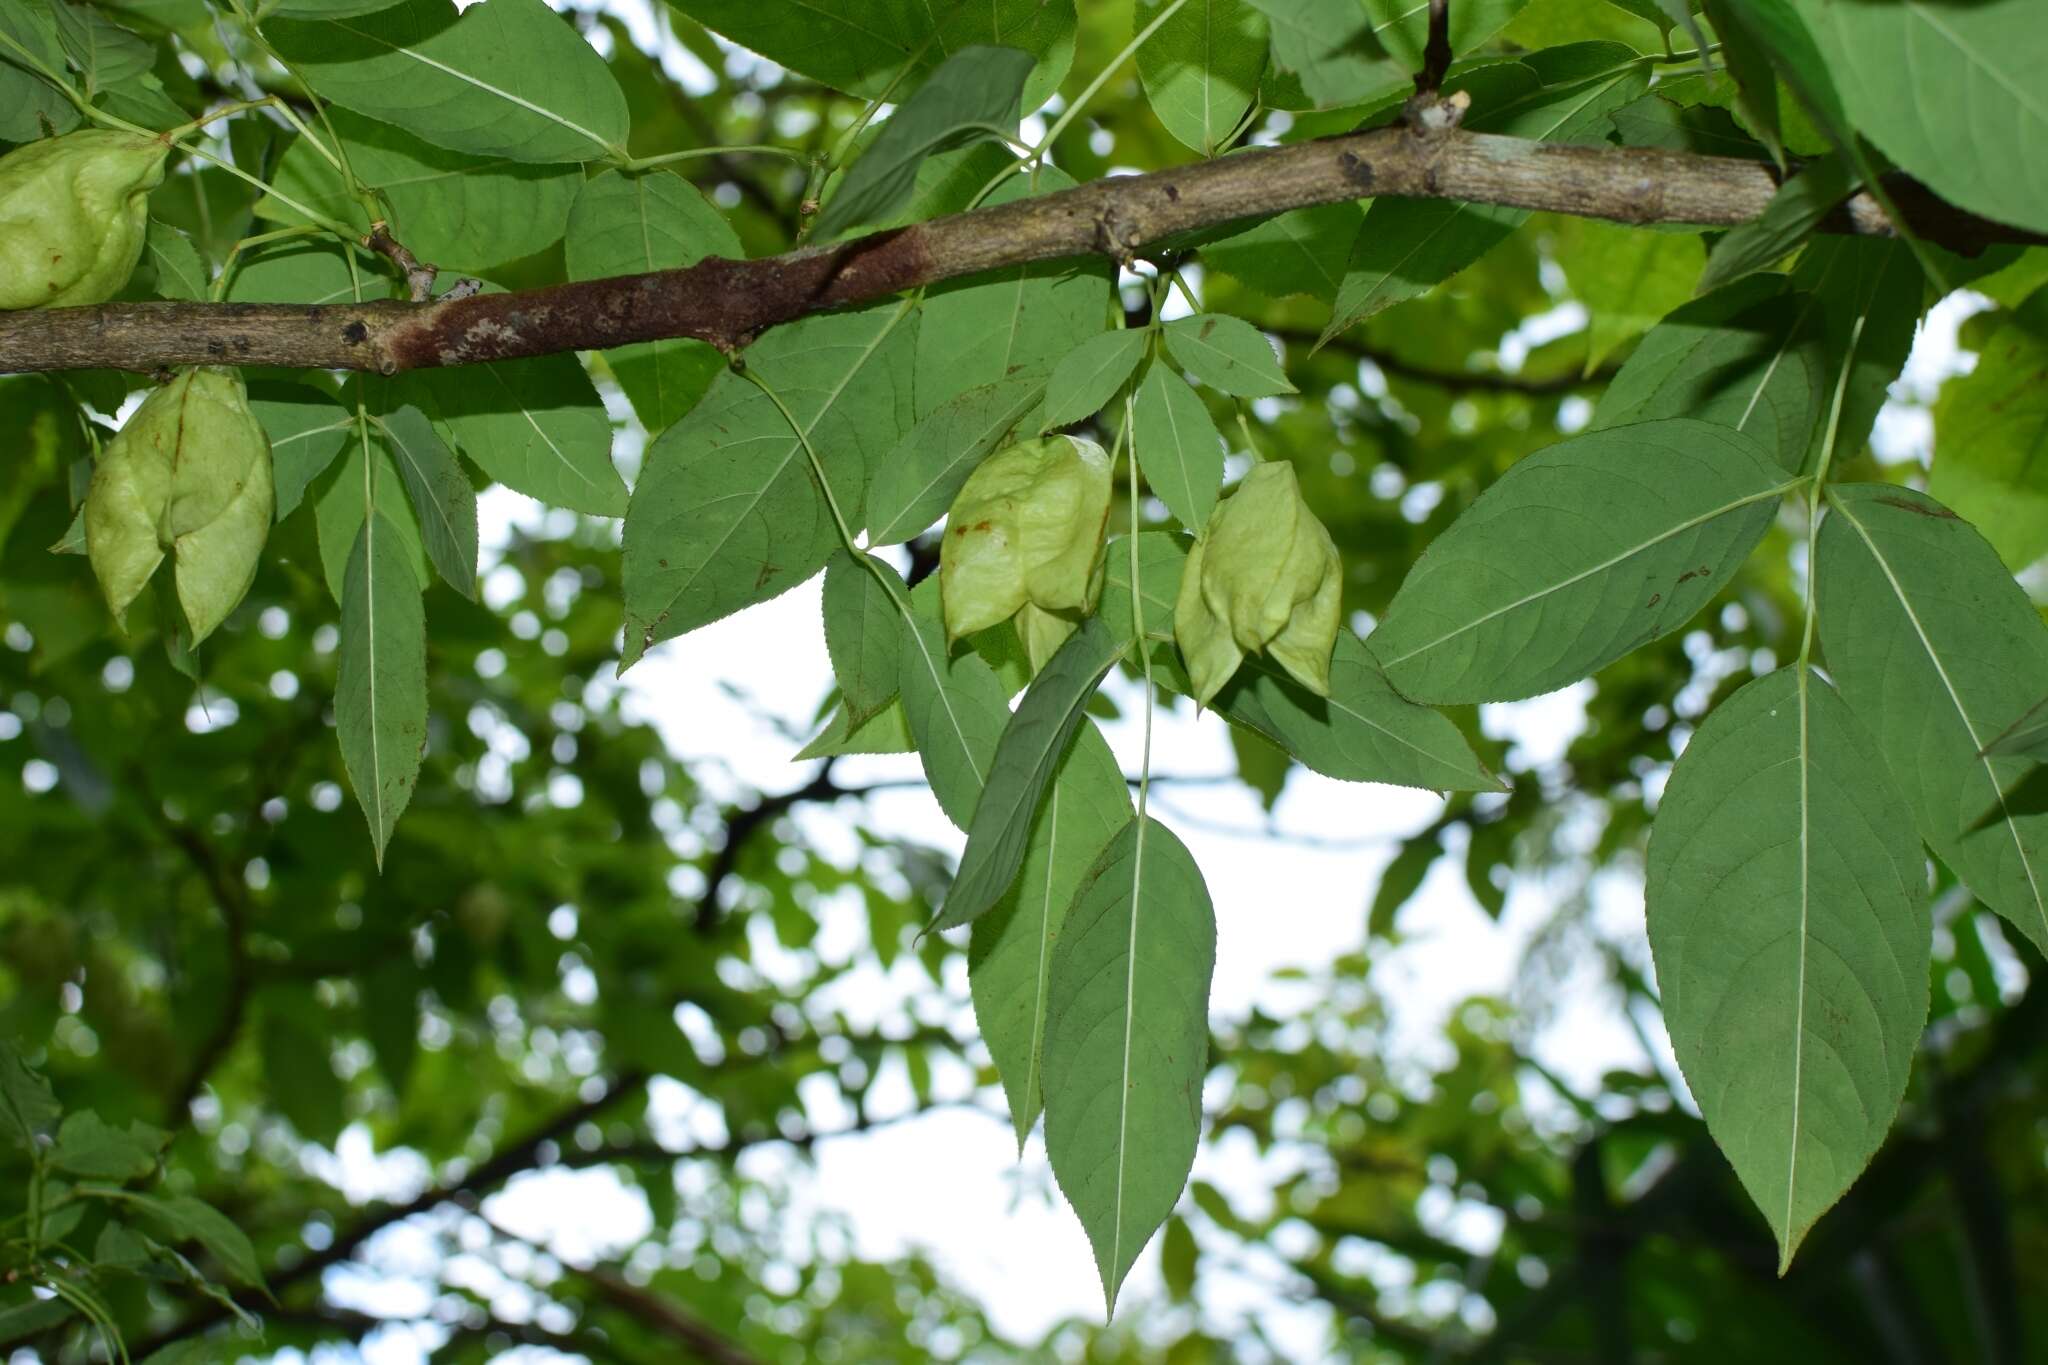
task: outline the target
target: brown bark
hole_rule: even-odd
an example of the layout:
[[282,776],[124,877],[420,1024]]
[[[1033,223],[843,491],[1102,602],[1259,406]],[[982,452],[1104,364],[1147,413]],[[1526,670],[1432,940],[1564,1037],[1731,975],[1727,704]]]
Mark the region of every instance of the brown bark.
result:
[[[686,269],[423,303],[386,301],[334,306],[147,302],[0,314],[0,372],[102,367],[149,371],[166,365],[208,363],[401,372],[688,336],[734,350],[770,327],[816,312],[1005,266],[1097,254],[1129,260],[1172,235],[1301,207],[1373,196],[1439,198],[1622,221],[1730,227],[1758,216],[1777,187],[1763,163],[1646,149],[1544,143],[1465,131],[1419,132],[1396,126],[1307,143],[1254,150],[1135,177],[1120,177],[845,242],[744,262],[713,258]],[[1894,192],[1913,228],[1929,240],[1963,251],[2037,237],[1960,212],[1903,181]],[[1827,221],[1830,231],[1889,235],[1894,227],[1870,196],[1860,193]]]

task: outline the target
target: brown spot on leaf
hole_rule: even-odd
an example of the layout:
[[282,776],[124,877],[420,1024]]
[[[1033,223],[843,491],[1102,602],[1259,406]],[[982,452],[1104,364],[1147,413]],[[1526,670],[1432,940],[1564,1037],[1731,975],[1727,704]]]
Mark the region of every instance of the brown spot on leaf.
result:
[[1646,604],[1646,608],[1655,608],[1661,600],[1662,593],[1654,593]]

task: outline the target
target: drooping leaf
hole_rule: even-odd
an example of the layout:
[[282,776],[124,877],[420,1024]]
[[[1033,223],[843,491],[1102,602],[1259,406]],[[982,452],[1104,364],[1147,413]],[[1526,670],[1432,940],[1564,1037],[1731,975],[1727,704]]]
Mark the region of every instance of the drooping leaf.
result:
[[1810,292],[1817,302],[1823,341],[1824,376],[1831,407],[1816,430],[1802,469],[1809,472],[1819,468],[1825,446],[1832,440],[1834,458],[1845,461],[1863,447],[1912,346],[1924,294],[1924,277],[1910,247],[1897,239],[1832,238],[1814,244],[1803,254],[1793,277],[1795,286]]
[[[1112,268],[1105,258],[1027,264],[978,275],[927,291],[917,349],[917,412],[922,418],[969,389],[1015,379],[1045,379],[1060,360],[1105,328],[1112,299]],[[1029,181],[1020,177],[1005,182],[983,201],[992,207],[1025,198],[1032,193]],[[1039,176],[1039,194],[1073,187],[1071,179],[1049,168]]]
[[871,545],[884,545],[910,540],[938,521],[976,465],[1023,425],[1037,404],[1042,388],[1036,378],[1022,377],[965,390],[920,419],[876,465],[866,499]]
[[1148,487],[1183,525],[1197,532],[1204,527],[1217,500],[1223,474],[1223,441],[1201,398],[1189,384],[1167,366],[1155,361],[1149,366],[1135,393],[1131,442]]
[[622,153],[629,119],[625,100],[605,63],[564,20],[540,0],[485,0],[458,15],[450,0],[408,0],[387,10],[320,21],[272,18],[262,32],[324,98],[451,150],[533,163],[593,161]]
[[348,563],[370,504],[388,521],[403,554],[422,587],[428,583],[432,571],[406,489],[386,444],[377,437],[374,423],[365,422],[347,435],[342,458],[316,477],[310,487],[323,573],[334,600],[342,601]]
[[[1268,16],[1272,32],[1272,65],[1262,82],[1261,95],[1267,106],[1290,110],[1362,104],[1409,88],[1414,74],[1422,68],[1428,29],[1428,6],[1411,0],[1249,0]],[[1509,22],[1527,0],[1461,0],[1448,6],[1448,36],[1453,52],[1462,55],[1477,51]]]
[[1779,85],[1772,62],[1757,33],[1737,20],[1729,20],[1727,9],[1743,0],[1703,0],[1703,9],[1722,43],[1721,59],[1737,86],[1735,103],[1743,114],[1747,125],[1768,148],[1774,160],[1783,168],[1786,160],[1780,129]]
[[787,68],[847,94],[873,99],[884,98],[899,81],[906,90],[960,47],[980,43],[1025,49],[1038,64],[1025,88],[1025,109],[1035,109],[1064,77],[1074,54],[1076,19],[1074,0],[993,0],[989,3],[929,5],[917,0],[837,0],[826,6],[803,0],[670,0],[671,6],[722,35]]
[[548,504],[598,516],[621,517],[627,506],[627,488],[611,458],[613,428],[591,379],[573,355],[555,355],[420,372],[432,396],[434,414],[469,458],[497,482]]
[[1925,880],[1908,813],[1854,714],[1818,675],[1792,666],[1754,681],[1712,711],[1673,769],[1649,844],[1646,895],[1649,933],[1672,1044],[1711,1133],[1778,1237],[1781,1272],[1812,1225],[1849,1187],[1881,1143],[1898,1107],[1926,1014],[1930,923]]
[[908,426],[916,318],[909,305],[891,302],[860,312],[817,315],[772,331],[746,353],[746,364],[780,398],[780,406],[751,377],[722,373],[702,402],[651,446],[625,518],[623,572],[626,619],[625,667],[652,645],[779,594],[817,572],[839,542],[830,506],[810,463],[815,452],[842,515],[858,525],[868,469]]
[[1820,305],[1812,294],[1787,292],[1783,276],[1751,275],[1679,308],[1648,333],[1603,394],[1592,421],[1593,430],[1680,416],[1719,423],[1756,438],[1787,471],[1803,467],[1831,395]]
[[1749,273],[1770,268],[1804,241],[1827,214],[1856,189],[1856,176],[1847,159],[1838,155],[1807,164],[1781,186],[1758,218],[1729,230],[1714,247],[1697,287],[1702,295]]
[[2037,291],[1996,327],[1979,352],[1975,370],[1945,383],[1935,407],[1935,454],[1927,490],[1976,526],[2016,572],[2048,554],[2048,290]]
[[382,507],[363,523],[350,557],[343,592],[335,708],[337,737],[349,776],[370,828],[379,866],[393,828],[412,795],[426,739],[425,626],[420,581]]
[[416,408],[405,405],[377,419],[380,432],[409,493],[428,557],[444,580],[464,596],[475,600],[479,534],[475,492],[453,452],[439,438],[428,419]]
[[829,239],[857,223],[888,216],[911,196],[919,168],[928,156],[1015,129],[1023,87],[1035,63],[1031,54],[1013,47],[974,45],[952,52],[897,109],[849,169],[817,220],[814,232],[822,239]]
[[902,617],[884,581],[844,548],[833,554],[826,567],[822,597],[825,639],[848,719],[855,727],[881,710],[898,694]]
[[1084,717],[1086,704],[1129,642],[1128,626],[1114,626],[1098,613],[1089,617],[1046,664],[1007,723],[995,752],[968,831],[968,842],[934,928],[941,931],[969,923],[987,912],[1010,890],[1024,862],[1042,798]]
[[843,706],[834,709],[822,730],[793,757],[792,762],[840,755],[913,753],[916,749],[900,694],[865,722],[852,724]]
[[1089,1236],[1110,1308],[1133,1261],[1179,1199],[1192,1165],[1200,1127],[1208,1047],[1207,1006],[1216,948],[1215,915],[1199,869],[1185,847],[1166,827],[1148,818],[1127,823],[1091,866],[1059,931],[1049,972],[1049,1008],[1044,1047],[1045,1138],[1055,1176]]
[[147,274],[149,287],[156,297],[196,302],[206,297],[211,283],[208,271],[191,239],[181,231],[156,219],[151,219],[148,226],[143,255],[136,277],[131,282],[131,289]]
[[[2048,67],[2048,30],[2038,6],[2027,0],[1987,0],[1961,5],[1904,0],[1879,5],[1835,0],[1791,0],[1823,55],[1849,122],[1894,161],[1954,205],[2037,231],[2048,231],[2048,170],[2037,150],[2048,143],[2048,99],[2042,95],[2041,72]],[[1900,98],[1902,72],[1926,98]]]
[[354,430],[354,416],[326,393],[307,385],[263,381],[250,388],[250,407],[269,438],[272,452],[276,518],[281,521],[298,507],[311,483],[333,463]]
[[[1264,15],[1247,0],[1186,0],[1138,51],[1138,69],[1147,100],[1167,132],[1202,155],[1210,157],[1223,149],[1254,103],[1267,58],[1268,34]],[[1158,19],[1169,0],[1138,0],[1134,21],[1140,31]]]
[[1020,1148],[1043,1106],[1043,1046],[1049,1006],[1050,967],[1055,944],[1081,882],[1113,835],[1131,820],[1131,799],[1120,769],[1100,731],[1085,724],[1068,750],[1035,817],[1022,866],[1009,893],[973,924],[969,950],[969,978],[977,1023],[1001,1078]]
[[[567,222],[564,252],[569,279],[577,281],[691,266],[708,256],[743,257],[742,245],[726,219],[689,183],[663,171],[633,176],[608,171],[585,182]],[[649,432],[663,433],[696,404],[725,363],[714,348],[693,338],[674,338],[610,349],[604,356]]]
[[1149,333],[1141,329],[1118,329],[1093,336],[1072,349],[1055,365],[1047,382],[1045,402],[1040,417],[1041,429],[1048,430],[1079,423],[1102,409],[1133,374],[1145,353]]
[[[537,165],[515,159],[453,151],[345,108],[334,108],[327,117],[358,181],[384,194],[393,235],[422,260],[446,270],[482,270],[535,253],[561,238],[583,178],[572,166]],[[257,202],[257,216],[286,224],[308,221],[287,199],[368,233],[370,216],[323,151],[303,136],[286,149],[270,179],[278,192]]]
[[1828,666],[1849,705],[1870,729],[1923,837],[1978,897],[2036,943],[2048,947],[2048,811],[2012,801],[2009,794],[2033,767],[2026,759],[1985,754],[1986,747],[2039,700],[2048,672],[2048,628],[1982,536],[1928,496],[1887,484],[1832,485],[1816,556],[1821,638]]
[[49,6],[60,42],[73,70],[78,73],[88,93],[96,92],[143,74],[155,63],[155,49],[146,38],[115,23],[96,7],[58,3]]
[[902,625],[899,683],[904,710],[932,791],[946,817],[962,829],[968,828],[990,772],[1000,738],[1010,718],[1005,689],[987,662],[972,648],[949,651],[935,593],[912,611],[902,605],[908,597],[897,597]]
[[1162,331],[1169,354],[1197,380],[1225,394],[1246,398],[1269,397],[1296,391],[1286,378],[1271,343],[1254,326],[1238,318],[1222,314],[1196,314],[1168,323]]
[[1437,704],[1520,699],[1553,690],[1586,676],[1639,646],[1679,630],[1726,583],[1769,526],[1778,499],[1802,481],[1781,469],[1757,443],[1733,429],[1682,417],[1589,433],[1537,452],[1516,464],[1430,545],[1410,571],[1371,640],[1372,652],[1402,695]]

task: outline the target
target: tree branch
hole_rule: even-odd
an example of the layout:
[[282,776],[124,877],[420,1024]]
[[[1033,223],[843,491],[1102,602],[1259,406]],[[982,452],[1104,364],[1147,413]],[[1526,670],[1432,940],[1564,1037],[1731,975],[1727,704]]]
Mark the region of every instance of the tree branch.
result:
[[[1256,150],[1141,176],[1120,177],[831,245],[746,262],[712,258],[686,269],[426,303],[387,301],[343,305],[135,303],[0,314],[0,372],[105,367],[147,371],[174,364],[211,363],[381,371],[467,364],[689,336],[734,350],[772,326],[813,313],[1006,266],[1094,254],[1124,259],[1177,233],[1267,217],[1287,209],[1374,196],[1434,198],[1557,212],[1624,222],[1733,226],[1758,216],[1778,187],[1763,163],[1643,148],[1556,144],[1454,130],[1430,132],[1395,126],[1308,143]],[[2044,240],[1961,212],[1902,180],[1893,189],[1911,226],[1928,240],[1969,252],[1992,242]],[[1830,231],[1883,235],[1894,228],[1870,196],[1859,193],[1823,224]]]

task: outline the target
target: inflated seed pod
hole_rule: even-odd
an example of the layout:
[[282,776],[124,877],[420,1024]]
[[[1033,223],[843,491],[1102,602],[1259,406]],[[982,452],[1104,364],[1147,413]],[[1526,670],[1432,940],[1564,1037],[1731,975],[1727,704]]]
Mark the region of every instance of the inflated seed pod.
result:
[[147,194],[162,181],[169,144],[164,138],[103,129],[88,129],[29,143],[0,158],[0,310],[95,304],[111,297],[125,286],[141,253],[147,226]]
[[1100,597],[1101,553],[1111,496],[1110,461],[1100,446],[1084,439],[1055,435],[1013,445],[989,457],[970,475],[953,504],[941,549],[941,601],[949,639],[956,639],[1015,617],[1034,671],[1043,665]]
[[209,635],[243,598],[252,582],[274,513],[271,449],[267,437],[250,410],[242,381],[234,370],[206,367],[186,370],[148,396],[99,456],[84,507],[87,551],[115,617],[123,616],[167,554],[173,558],[176,593],[196,643]]
[[1199,703],[1205,706],[1235,673],[1247,653],[1262,652],[1280,664],[1298,683],[1318,695],[1327,695],[1329,664],[1341,617],[1342,565],[1328,532],[1302,499],[1292,465],[1275,461],[1254,466],[1231,496],[1218,503],[1186,563],[1175,611],[1175,632]]

